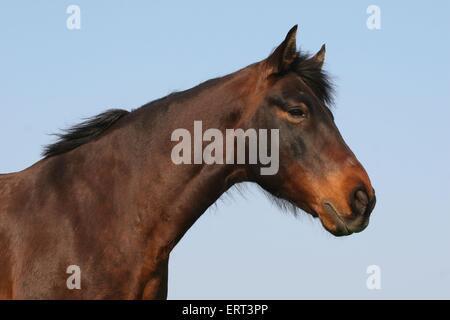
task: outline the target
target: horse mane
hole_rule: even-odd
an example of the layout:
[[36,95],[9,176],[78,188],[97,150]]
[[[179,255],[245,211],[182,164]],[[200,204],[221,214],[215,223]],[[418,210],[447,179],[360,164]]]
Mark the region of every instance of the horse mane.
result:
[[290,70],[298,74],[303,80],[306,84],[322,102],[329,106],[333,104],[334,96],[334,85],[328,73],[312,59],[310,54],[303,52],[299,51],[291,66]]
[[65,153],[91,141],[103,133],[115,123],[130,113],[129,111],[120,109],[110,109],[100,114],[90,118],[85,119],[84,121],[67,129],[63,130],[63,132],[55,135],[58,137],[56,142],[45,146],[42,156],[46,158]]
[[[57,134],[57,141],[44,147],[42,155],[45,159],[51,157],[65,153],[91,141],[106,131],[118,121],[129,114],[129,111],[121,109],[110,109],[100,114],[90,118],[65,130],[61,133]],[[316,96],[327,105],[332,104],[334,95],[334,87],[328,74],[313,60],[309,54],[299,51],[295,59],[291,65],[291,70],[299,75]],[[200,89],[207,87],[219,80],[220,78],[208,80],[196,87],[180,92],[173,93],[165,97],[153,101],[143,106],[144,107],[151,106],[158,102],[166,100],[169,98],[180,98],[180,94],[193,93]]]

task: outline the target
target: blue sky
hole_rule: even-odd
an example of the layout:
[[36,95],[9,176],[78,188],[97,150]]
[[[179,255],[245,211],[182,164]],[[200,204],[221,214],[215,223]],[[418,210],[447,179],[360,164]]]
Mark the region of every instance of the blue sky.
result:
[[[324,231],[319,222],[306,216],[295,218],[278,210],[255,188],[250,186],[244,197],[237,194],[221,199],[216,207],[207,211],[178,244],[171,257],[168,298],[450,298],[450,124],[450,44],[448,40],[450,3],[446,1],[364,1],[222,1],[177,1],[49,1],[2,1],[0,5],[0,151],[0,173],[21,170],[40,159],[41,147],[52,140],[48,134],[112,107],[132,109],[175,90],[188,88],[210,78],[226,74],[266,57],[294,24],[299,24],[298,45],[309,51],[317,51],[324,42],[327,46],[326,67],[335,78],[338,91],[335,113],[336,122],[347,142],[367,169],[377,192],[378,203],[369,226],[363,233],[344,238],[335,238]],[[81,30],[69,31],[66,27],[66,7],[75,3],[81,7]],[[381,290],[368,290],[366,268],[373,263],[381,267]],[[371,3],[381,8],[381,30],[368,30],[366,9]]]

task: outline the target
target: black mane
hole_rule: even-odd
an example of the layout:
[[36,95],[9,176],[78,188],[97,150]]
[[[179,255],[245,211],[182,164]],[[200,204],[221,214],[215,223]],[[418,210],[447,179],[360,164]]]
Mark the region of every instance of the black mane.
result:
[[334,98],[334,86],[329,75],[313,60],[309,54],[301,52],[298,52],[297,56],[291,66],[291,70],[298,74],[308,86],[309,86],[316,96],[328,106],[332,105]]
[[[87,119],[83,122],[63,131],[55,136],[59,137],[55,143],[45,146],[42,156],[46,158],[65,153],[91,141],[103,133],[119,120],[131,112],[119,109],[110,109],[96,116]],[[332,104],[334,92],[333,85],[329,76],[308,54],[302,52],[298,52],[297,56],[291,66],[291,70],[299,75],[303,80],[311,89],[317,97],[327,105]],[[151,105],[159,101],[191,91],[191,89],[183,92],[176,93],[149,103],[145,106]],[[204,83],[203,85],[207,85],[212,81],[218,80],[214,79]]]
[[64,132],[56,135],[58,138],[56,142],[45,147],[42,155],[47,158],[70,151],[94,139],[104,132],[120,119],[129,114],[129,111],[118,109],[110,109],[96,116],[87,119],[83,122],[63,131]]

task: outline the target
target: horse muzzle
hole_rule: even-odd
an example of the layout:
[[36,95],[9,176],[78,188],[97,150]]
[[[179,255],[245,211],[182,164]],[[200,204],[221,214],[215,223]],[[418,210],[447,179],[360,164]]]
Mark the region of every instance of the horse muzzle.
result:
[[322,223],[327,230],[336,236],[344,236],[363,231],[368,226],[371,214],[376,204],[376,197],[373,190],[371,197],[363,190],[359,189],[352,193],[350,201],[350,207],[353,211],[349,214],[343,214],[335,207],[331,201],[324,201],[322,206],[325,214],[327,222],[324,222],[321,217]]

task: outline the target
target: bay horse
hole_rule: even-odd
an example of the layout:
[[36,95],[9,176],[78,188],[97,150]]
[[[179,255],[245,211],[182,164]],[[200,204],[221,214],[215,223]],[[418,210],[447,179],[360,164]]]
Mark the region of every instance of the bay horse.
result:
[[[346,144],[336,127],[330,107],[332,100],[333,87],[324,69],[325,45],[313,56],[296,49],[297,26],[293,26],[279,46],[265,59],[226,76],[210,80],[186,91],[174,93],[132,111],[109,110],[61,133],[55,143],[46,147],[41,160],[21,172],[0,175],[0,299],[166,299],[167,291],[169,254],[188,229],[220,196],[234,185],[243,182],[255,183],[283,203],[318,217],[326,230],[339,237],[361,231],[366,227],[375,204],[375,193],[366,171]],[[260,164],[205,164],[175,165],[170,157],[172,147],[171,134],[177,127],[192,130],[192,123],[201,120],[204,126],[224,131],[228,128],[279,129],[279,171],[273,175],[259,175]],[[80,266],[81,288],[67,288],[67,266]]]

